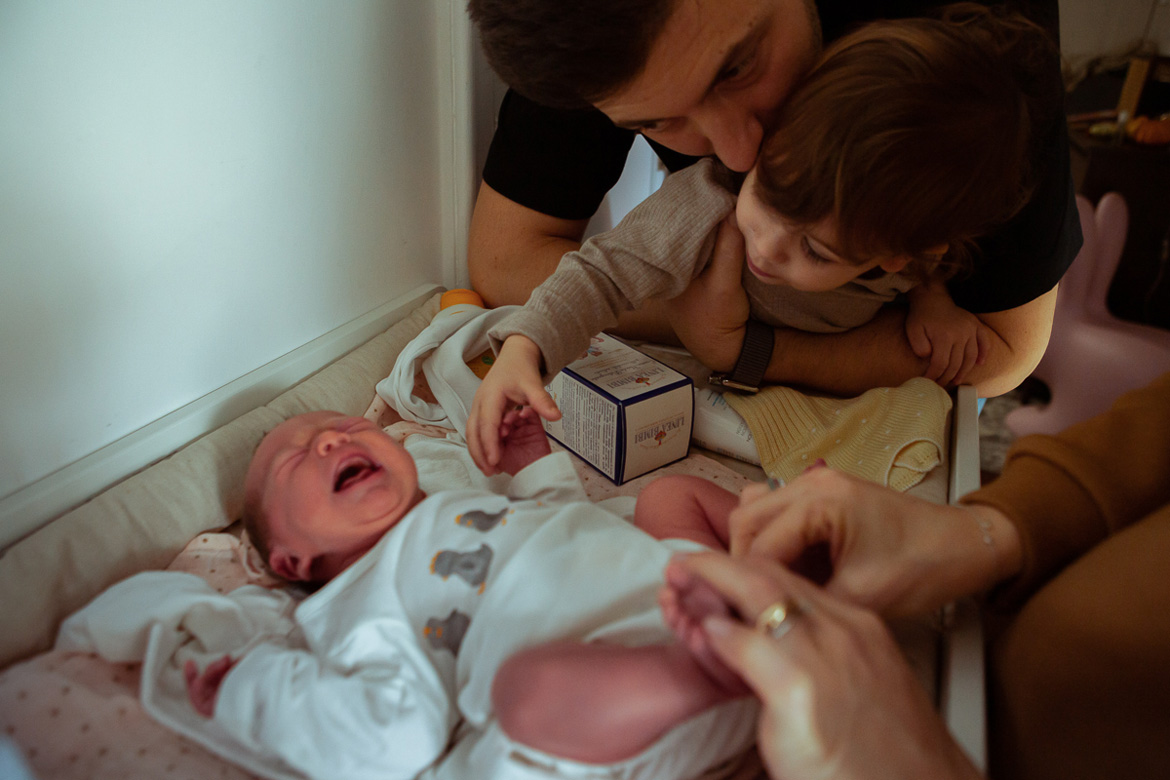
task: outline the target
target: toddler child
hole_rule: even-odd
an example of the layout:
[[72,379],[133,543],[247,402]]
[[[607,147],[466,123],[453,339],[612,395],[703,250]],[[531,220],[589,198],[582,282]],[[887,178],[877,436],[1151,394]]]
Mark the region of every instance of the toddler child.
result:
[[754,734],[755,704],[741,682],[724,667],[674,641],[656,602],[664,568],[674,550],[727,545],[727,516],[738,498],[706,480],[673,476],[654,483],[640,495],[633,525],[587,500],[565,453],[553,455],[536,413],[526,408],[505,414],[500,467],[513,474],[508,497],[470,488],[423,494],[411,456],[371,421],[326,411],[299,415],[277,426],[262,440],[249,467],[245,488],[245,524],[251,539],[275,573],[289,580],[321,584],[294,612],[304,649],[261,643],[238,658],[225,657],[200,671],[191,662],[185,668],[189,696],[196,710],[219,723],[248,749],[277,758],[311,777],[415,777],[444,755],[455,735],[457,758],[471,763],[473,776],[505,776],[508,761],[544,767],[553,773],[582,771],[580,765],[607,764],[606,777],[695,776],[745,750]]
[[941,18],[873,22],[834,42],[786,102],[762,146],[759,159],[736,192],[736,176],[711,159],[674,174],[612,231],[594,237],[563,258],[555,273],[534,291],[524,307],[489,331],[499,356],[474,399],[467,437],[473,460],[489,475],[497,470],[499,420],[506,406],[529,404],[548,420],[560,417],[543,384],[583,351],[592,335],[617,323],[617,315],[652,297],[670,298],[680,293],[711,260],[717,231],[732,212],[745,241],[742,314],[767,325],[834,333],[860,326],[901,293],[908,299],[907,336],[917,355],[933,357],[929,377],[952,376],[957,383],[986,347],[987,332],[977,318],[952,304],[943,282],[967,263],[974,240],[1015,214],[1026,201],[1031,187],[1027,163],[1036,112],[1053,109],[1037,98],[1052,45],[1043,31],[1020,16],[963,3]]

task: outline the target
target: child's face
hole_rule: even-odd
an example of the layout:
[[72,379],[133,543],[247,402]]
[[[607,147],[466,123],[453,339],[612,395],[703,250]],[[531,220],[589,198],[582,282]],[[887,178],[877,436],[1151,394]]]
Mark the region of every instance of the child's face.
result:
[[416,467],[410,455],[371,421],[330,412],[312,412],[289,419],[270,432],[263,440],[249,467],[246,489],[266,514],[270,535],[270,565],[280,575],[293,580],[329,580],[372,547],[420,498]]
[[787,222],[774,210],[762,202],[755,192],[756,173],[753,168],[743,183],[736,206],[736,219],[745,243],[745,261],[752,274],[766,284],[786,285],[798,290],[813,292],[832,290],[879,266],[888,273],[901,270],[910,259],[902,256],[880,257],[856,263],[833,248],[840,245],[835,220],[830,216],[812,225],[798,225]]

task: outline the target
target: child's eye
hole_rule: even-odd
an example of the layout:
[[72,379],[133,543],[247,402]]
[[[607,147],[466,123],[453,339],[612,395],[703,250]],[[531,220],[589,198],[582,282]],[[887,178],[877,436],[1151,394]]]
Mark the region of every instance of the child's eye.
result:
[[830,259],[822,255],[816,251],[806,237],[802,236],[801,241],[801,246],[807,257],[814,262],[819,263],[827,263],[832,262]]

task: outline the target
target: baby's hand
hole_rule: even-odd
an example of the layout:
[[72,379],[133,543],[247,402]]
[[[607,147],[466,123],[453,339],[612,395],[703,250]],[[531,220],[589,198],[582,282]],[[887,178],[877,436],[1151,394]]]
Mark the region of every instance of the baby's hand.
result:
[[197,712],[207,718],[213,717],[219,689],[227,673],[235,663],[230,656],[226,655],[220,659],[208,665],[201,675],[194,661],[188,660],[184,667],[184,674],[191,703]]
[[519,407],[506,412],[500,427],[502,443],[502,450],[498,466],[500,470],[512,475],[551,452],[551,447],[539,416],[531,407]]
[[990,344],[990,331],[976,316],[956,306],[942,286],[938,285],[933,291],[921,291],[911,295],[905,327],[908,340],[914,353],[921,358],[930,358],[930,364],[923,375],[944,387],[961,384],[972,367],[983,363]]
[[507,469],[502,466],[501,440],[512,434],[512,426],[504,426],[506,412],[517,407],[529,406],[541,417],[547,420],[558,420],[561,414],[554,401],[544,389],[540,368],[542,356],[536,344],[524,336],[514,335],[506,339],[492,367],[476,392],[467,423],[467,439],[469,451],[475,463],[485,475],[490,476]]

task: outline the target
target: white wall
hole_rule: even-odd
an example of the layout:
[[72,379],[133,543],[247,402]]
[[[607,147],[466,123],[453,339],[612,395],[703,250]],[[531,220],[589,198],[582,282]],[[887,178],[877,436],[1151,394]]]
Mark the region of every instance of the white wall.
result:
[[463,4],[457,0],[202,0],[193,3],[146,0],[5,0],[0,3],[0,498],[17,490],[425,283],[455,284],[463,277],[462,247],[472,162],[453,118],[469,84],[464,51]]
[[1170,56],[1170,0],[1059,0],[1061,19],[1061,47],[1066,57],[1074,62],[1087,58],[1123,54],[1147,37],[1161,54]]

